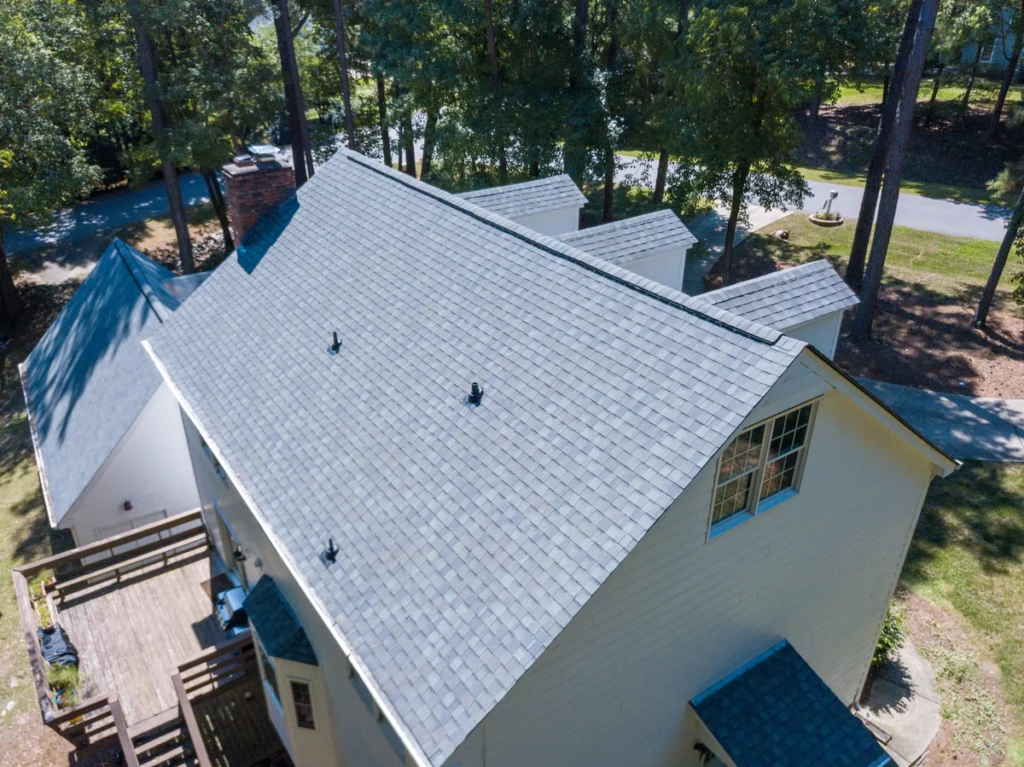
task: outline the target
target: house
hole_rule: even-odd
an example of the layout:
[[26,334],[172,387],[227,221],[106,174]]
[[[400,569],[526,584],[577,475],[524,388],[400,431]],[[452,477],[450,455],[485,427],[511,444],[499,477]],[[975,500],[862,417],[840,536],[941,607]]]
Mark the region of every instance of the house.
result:
[[[889,758],[849,708],[857,699],[930,482],[958,466],[805,341],[659,283],[349,151],[341,151],[298,191],[245,232],[242,246],[142,346],[180,407],[216,576],[224,568],[241,591],[252,637],[232,652],[255,657],[268,718],[297,767],[341,764],[434,767],[529,765],[678,765],[883,767]],[[200,740],[186,683],[210,669],[243,666],[221,646],[194,660],[175,659],[177,700],[194,743]],[[843,301],[822,296],[806,311],[771,317],[782,323],[829,316]],[[237,175],[232,200],[253,205],[264,168]],[[125,752],[139,749],[133,718],[112,717]],[[53,560],[15,574],[23,623],[31,621],[23,580]],[[92,704],[105,711],[123,704],[109,698]],[[200,524],[194,515],[164,524]],[[81,709],[48,722],[72,722]],[[763,310],[756,294],[745,309]]]
[[579,230],[580,216],[586,198],[568,175],[562,174],[551,177],[462,193],[460,197],[543,235],[554,236]]
[[178,404],[141,347],[141,340],[162,325],[208,275],[178,276],[116,239],[20,368],[43,495],[51,526],[70,530],[79,546],[198,507],[199,501]]
[[844,312],[860,303],[857,296],[825,259],[782,270],[701,294],[700,299],[739,316],[771,327],[814,346],[830,360],[834,357]]
[[558,235],[558,239],[576,248],[675,290],[683,290],[688,251],[697,241],[674,212],[665,210]]
[[[970,41],[964,47],[960,56],[960,64],[968,69],[977,61],[983,71],[1002,76],[1013,61],[1013,54],[1017,37],[1017,31],[1020,9],[1003,8],[995,11],[996,19],[981,42]],[[1015,77],[1019,75],[1021,64],[1019,57],[1015,64]]]

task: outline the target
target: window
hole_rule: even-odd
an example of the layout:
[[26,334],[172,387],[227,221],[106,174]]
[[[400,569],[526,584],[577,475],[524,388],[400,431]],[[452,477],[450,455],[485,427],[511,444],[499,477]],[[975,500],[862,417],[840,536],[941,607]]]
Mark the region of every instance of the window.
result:
[[796,490],[808,440],[813,404],[808,404],[782,414],[764,423],[758,424],[742,432],[725,448],[719,463],[711,519],[711,534],[723,531],[785,499]]
[[315,724],[310,685],[308,683],[292,680],[290,684],[295,712],[297,727],[307,729],[315,729]]
[[268,657],[260,642],[257,640],[254,644],[260,666],[263,672],[263,675],[274,696],[276,702],[280,705],[280,694],[274,666]]
[[990,64],[993,60],[995,49],[995,44],[996,42],[994,38],[990,38],[981,45],[980,57],[979,59],[980,63]]

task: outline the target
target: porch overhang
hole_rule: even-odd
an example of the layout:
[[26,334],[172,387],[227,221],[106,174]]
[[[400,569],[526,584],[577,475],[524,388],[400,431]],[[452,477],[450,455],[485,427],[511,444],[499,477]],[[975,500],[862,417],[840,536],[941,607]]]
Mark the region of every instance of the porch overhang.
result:
[[883,767],[892,763],[868,730],[849,710],[788,642],[784,640],[695,697],[691,702],[707,741],[706,746],[730,767]]

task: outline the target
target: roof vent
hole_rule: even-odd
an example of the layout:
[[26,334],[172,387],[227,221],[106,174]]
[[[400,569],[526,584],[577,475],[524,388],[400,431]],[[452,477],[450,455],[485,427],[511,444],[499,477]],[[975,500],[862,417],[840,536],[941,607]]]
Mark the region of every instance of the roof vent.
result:
[[329,348],[329,354],[334,355],[338,354],[342,346],[342,343],[339,339],[338,334],[335,330],[333,333],[333,341]]
[[467,404],[475,407],[480,405],[483,397],[483,390],[476,381],[471,384],[471,390],[466,399]]
[[232,158],[232,162],[237,166],[242,167],[251,166],[255,164],[252,155],[245,153],[236,155]]
[[329,538],[328,547],[324,553],[324,557],[327,561],[332,563],[335,562],[339,549],[334,543],[333,538]]

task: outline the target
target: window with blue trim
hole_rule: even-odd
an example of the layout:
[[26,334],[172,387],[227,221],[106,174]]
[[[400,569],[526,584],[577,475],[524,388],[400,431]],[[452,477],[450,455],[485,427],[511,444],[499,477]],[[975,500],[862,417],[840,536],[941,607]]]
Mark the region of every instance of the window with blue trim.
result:
[[722,532],[795,494],[808,443],[814,404],[803,405],[743,431],[725,448],[719,462],[711,518],[711,534]]

